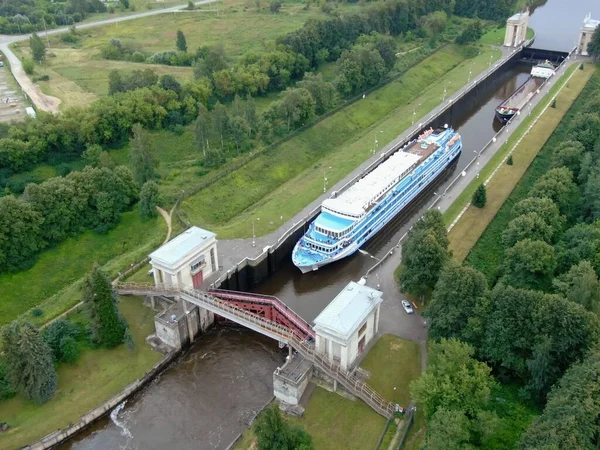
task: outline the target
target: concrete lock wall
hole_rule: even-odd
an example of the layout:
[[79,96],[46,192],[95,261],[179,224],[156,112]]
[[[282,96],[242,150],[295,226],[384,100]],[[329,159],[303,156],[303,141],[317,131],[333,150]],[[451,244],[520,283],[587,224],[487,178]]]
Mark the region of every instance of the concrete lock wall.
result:
[[[526,47],[497,65],[492,73],[482,80],[477,77],[471,82],[473,87],[459,98],[450,96],[453,101],[447,105],[446,109],[428,122],[416,133],[397,146],[399,147],[411,140],[416,139],[423,129],[442,127],[446,124],[450,125],[458,123],[471,115],[476,108],[476,98],[499,88],[511,75],[510,70],[523,61],[533,62],[547,59],[557,64],[566,58],[567,53],[533,49]],[[248,291],[289,262],[293,248],[296,243],[304,233],[305,224],[309,223],[319,214],[317,210],[296,225],[296,229],[290,232],[282,239],[263,253],[255,260],[245,259],[220,280],[215,287],[224,289]],[[452,175],[453,165],[444,172],[437,181],[431,184],[397,216],[378,233],[379,237],[385,235],[387,230],[395,227],[404,221],[419,209],[421,200],[435,190],[436,185],[449,179]],[[371,171],[382,161],[377,160],[370,167]],[[393,152],[389,151],[387,157],[391,156]],[[378,239],[377,234],[373,239]]]

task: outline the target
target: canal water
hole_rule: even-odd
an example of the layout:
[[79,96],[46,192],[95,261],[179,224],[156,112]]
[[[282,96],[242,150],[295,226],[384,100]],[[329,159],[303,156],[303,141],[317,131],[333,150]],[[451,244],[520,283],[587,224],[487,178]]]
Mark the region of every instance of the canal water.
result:
[[[272,371],[283,363],[285,355],[272,340],[248,330],[220,326],[205,335],[177,362],[142,392],[108,417],[66,444],[61,449],[85,450],[142,449],[198,450],[225,449],[255,414],[272,396]],[[327,266],[314,273],[303,275],[290,262],[270,278],[255,288],[255,292],[276,295],[306,319],[311,321],[348,281],[359,279],[376,260],[394,246],[409,227],[411,217],[419,217],[435,197],[434,191],[441,192],[498,130],[500,125],[494,121],[494,109],[527,78],[528,67],[522,66],[510,71],[496,89],[492,89],[467,111],[463,120],[452,124],[463,136],[464,151],[455,167],[447,173],[446,179],[440,181],[422,201],[384,230],[364,248],[365,253],[359,253],[338,263]],[[536,30],[535,48],[567,51],[575,45],[583,18],[588,12],[600,19],[600,0],[538,0],[529,25]]]
[[280,350],[276,341],[241,327],[219,326],[206,334],[182,356],[174,366],[167,370],[136,397],[126,402],[124,407],[115,409],[113,413],[59,448],[63,450],[126,450],[215,450],[225,450],[239,433],[248,427],[250,420],[273,397],[272,372],[283,364],[287,351]]

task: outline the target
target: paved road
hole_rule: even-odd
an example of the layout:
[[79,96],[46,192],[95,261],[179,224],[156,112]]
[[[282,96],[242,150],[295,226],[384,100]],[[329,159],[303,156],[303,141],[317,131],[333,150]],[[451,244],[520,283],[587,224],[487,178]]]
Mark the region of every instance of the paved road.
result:
[[[44,94],[38,85],[32,82],[24,71],[20,59],[14,54],[10,48],[10,44],[20,41],[27,40],[32,34],[24,34],[22,35],[0,35],[0,49],[6,56],[10,64],[11,70],[16,79],[23,91],[32,101],[38,109],[53,113],[57,113],[61,100],[55,97]],[[160,14],[171,13],[176,13],[188,4],[183,4],[168,8],[146,11],[99,21],[84,23],[76,25],[78,29],[84,29],[106,25]],[[69,31],[69,27],[63,27],[50,30],[46,34],[53,35],[63,33]],[[219,0],[203,0],[195,3],[195,5],[208,4]]]

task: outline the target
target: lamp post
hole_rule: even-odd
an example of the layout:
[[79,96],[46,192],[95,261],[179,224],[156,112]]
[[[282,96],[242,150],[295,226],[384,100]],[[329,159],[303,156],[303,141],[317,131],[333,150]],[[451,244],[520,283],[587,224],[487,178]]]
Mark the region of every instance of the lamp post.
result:
[[329,170],[333,168],[330,165],[328,168],[324,170],[323,188],[323,192],[324,194],[327,190],[328,179],[326,175],[328,169]]
[[260,218],[253,218],[252,221],[252,235],[253,233],[252,247],[254,247],[256,246],[255,235],[255,221],[260,221]]
[[[412,124],[410,125],[414,125],[416,114],[416,110],[417,106],[416,105],[413,109]],[[418,107],[422,106],[420,105],[422,104],[418,104]]]
[[375,154],[377,150],[378,146],[378,139],[377,139],[379,134],[383,133],[383,130],[377,132],[374,139],[374,145],[372,149],[372,154]]

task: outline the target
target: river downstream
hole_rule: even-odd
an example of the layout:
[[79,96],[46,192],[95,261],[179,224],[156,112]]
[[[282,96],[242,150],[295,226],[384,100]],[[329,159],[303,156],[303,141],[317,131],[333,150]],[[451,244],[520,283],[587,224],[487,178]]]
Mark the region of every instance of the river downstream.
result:
[[[249,421],[272,397],[272,371],[282,364],[286,353],[278,349],[277,342],[248,330],[220,326],[200,338],[179,361],[110,418],[106,418],[59,448],[78,450],[146,449],[197,450],[226,449],[233,439],[247,427]],[[459,123],[450,124],[461,132],[464,150],[456,166],[421,202],[391,224],[364,248],[364,252],[315,272],[304,275],[290,263],[253,290],[260,293],[276,295],[307,320],[311,321],[348,281],[359,279],[379,258],[390,250],[410,226],[411,218],[419,217],[431,203],[437,192],[441,192],[498,130],[500,125],[494,121],[494,109],[527,78],[530,67],[518,65],[501,77],[498,86],[479,98]],[[535,48],[567,51],[574,47],[584,16],[591,11],[593,17],[600,18],[600,0],[542,0],[532,13],[530,25],[536,32]]]

